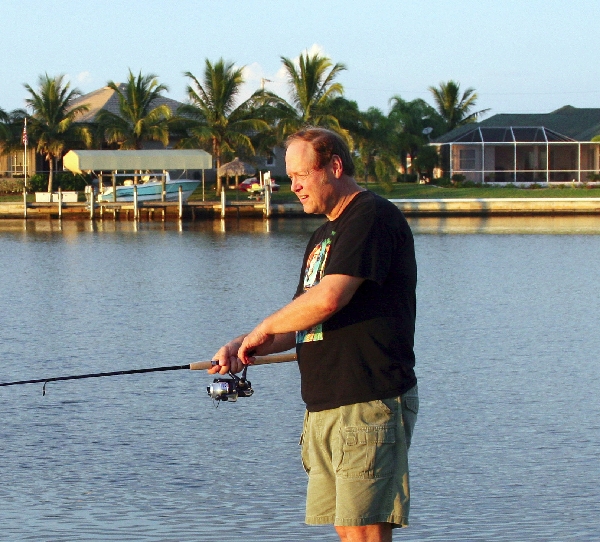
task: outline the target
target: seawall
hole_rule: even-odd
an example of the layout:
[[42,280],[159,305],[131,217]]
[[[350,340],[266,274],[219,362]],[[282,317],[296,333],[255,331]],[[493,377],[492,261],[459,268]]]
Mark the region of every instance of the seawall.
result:
[[[110,203],[96,204],[92,213],[88,204],[83,202],[75,203],[28,203],[26,208],[22,202],[0,202],[0,218],[31,218],[40,217],[63,218],[123,219],[127,220],[139,218],[148,220],[217,218],[222,216],[222,207],[220,202],[204,202],[192,201],[179,206],[178,202],[139,202],[137,212],[132,203]],[[411,216],[476,216],[499,215],[549,215],[600,214],[600,198],[484,198],[480,199],[456,198],[454,199],[389,199],[405,214]],[[233,202],[226,202],[225,217],[265,217],[267,214],[264,202]],[[269,212],[269,216],[305,216],[300,203],[271,204]]]

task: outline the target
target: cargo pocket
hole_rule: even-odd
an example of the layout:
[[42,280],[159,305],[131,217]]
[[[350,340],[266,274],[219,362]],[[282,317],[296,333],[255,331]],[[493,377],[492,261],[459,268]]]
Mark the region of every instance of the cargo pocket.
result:
[[301,447],[301,459],[302,465],[306,473],[308,474],[310,473],[309,454],[309,438],[307,429],[307,425],[309,413],[306,410],[304,417],[302,432],[300,437],[299,444]]
[[402,396],[402,415],[404,428],[406,439],[407,450],[410,446],[415,425],[416,425],[417,417],[419,409],[419,400],[417,387],[415,387]]
[[342,434],[343,442],[342,449],[343,455],[340,470],[337,475],[346,478],[383,478],[393,474],[395,463],[395,427],[387,425],[383,426],[353,427],[345,427]]

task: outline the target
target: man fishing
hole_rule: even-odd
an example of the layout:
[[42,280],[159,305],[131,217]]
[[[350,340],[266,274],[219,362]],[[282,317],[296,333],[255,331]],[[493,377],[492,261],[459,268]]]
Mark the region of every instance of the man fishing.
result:
[[306,522],[313,525],[333,524],[341,540],[351,542],[392,541],[392,528],[408,526],[409,500],[408,450],[418,410],[418,398],[413,347],[416,307],[416,265],[412,233],[403,215],[392,203],[360,187],[353,177],[354,167],[348,147],[336,133],[320,128],[307,128],[291,136],[287,141],[286,166],[292,189],[302,203],[305,213],[325,214],[328,220],[313,233],[305,252],[299,284],[293,301],[260,322],[254,329],[222,346],[212,359],[219,363],[209,370],[210,374],[241,371],[255,356],[284,351],[296,347],[301,378],[301,389],[306,411],[301,440],[303,465],[308,475]]

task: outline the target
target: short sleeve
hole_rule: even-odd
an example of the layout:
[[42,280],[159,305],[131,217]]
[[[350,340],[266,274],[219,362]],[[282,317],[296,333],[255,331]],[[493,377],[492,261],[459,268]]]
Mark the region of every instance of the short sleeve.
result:
[[371,201],[354,206],[333,228],[331,257],[325,270],[325,275],[340,274],[371,280],[381,285],[389,273],[395,243],[389,227],[377,207]]

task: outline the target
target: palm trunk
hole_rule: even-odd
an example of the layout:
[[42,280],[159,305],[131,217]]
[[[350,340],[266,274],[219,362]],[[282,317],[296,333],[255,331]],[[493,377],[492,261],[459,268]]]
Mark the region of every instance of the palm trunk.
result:
[[48,192],[50,193],[52,192],[53,184],[53,158],[52,156],[48,156],[49,169],[48,186]]
[[215,159],[216,163],[216,189],[217,195],[221,195],[222,187],[221,179],[218,173],[221,163],[221,159],[219,149],[216,138],[213,138],[213,155]]

